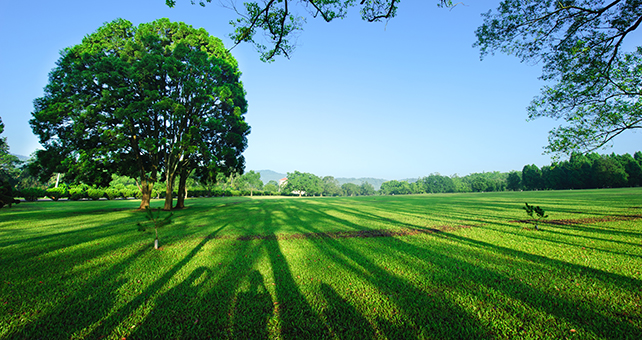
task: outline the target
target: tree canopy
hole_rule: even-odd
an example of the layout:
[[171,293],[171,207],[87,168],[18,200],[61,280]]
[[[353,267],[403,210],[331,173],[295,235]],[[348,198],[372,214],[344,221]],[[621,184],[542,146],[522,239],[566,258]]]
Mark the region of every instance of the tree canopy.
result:
[[547,152],[570,154],[574,151],[591,151],[610,144],[614,137],[627,130],[642,128],[642,105],[639,100],[642,93],[642,47],[626,48],[632,33],[642,25],[642,0],[616,0],[612,1],[590,0],[551,0],[535,1],[503,0],[496,11],[490,11],[484,15],[484,23],[476,30],[477,40],[475,46],[480,48],[482,57],[496,51],[515,55],[523,61],[543,64],[542,79],[548,83],[528,107],[529,119],[544,117],[564,120],[566,124],[552,130],[549,135],[549,145],[545,148]]
[[[297,12],[302,9],[312,18],[320,17],[327,22],[346,17],[348,10],[359,5],[362,19],[369,22],[378,22],[392,18],[396,15],[399,0],[371,0],[358,2],[354,0],[305,0],[301,1],[283,0],[271,0],[260,2],[243,2],[243,9],[239,9],[232,0],[229,5],[240,17],[230,23],[235,31],[229,37],[235,42],[235,46],[241,43],[249,43],[254,45],[260,53],[262,61],[272,61],[277,56],[283,56],[289,58],[295,47],[293,40],[297,32],[301,31],[306,18]],[[452,6],[452,0],[440,0],[436,3],[440,6]],[[177,0],[165,0],[167,6],[172,7],[176,5]],[[203,6],[213,0],[198,1],[199,5]],[[190,0],[192,4],[198,3],[194,0]],[[256,34],[261,31],[265,34]],[[265,41],[258,37],[263,36]]]
[[322,179],[315,175],[310,173],[296,171],[292,173],[287,173],[287,182],[283,190],[283,191],[291,193],[295,193],[300,196],[304,195],[313,195],[321,194],[323,191],[324,184]]
[[153,185],[162,175],[167,185],[166,209],[171,209],[173,184],[178,175],[182,184],[194,169],[204,172],[221,171],[243,172],[244,159],[241,154],[247,146],[246,136],[250,130],[243,116],[248,109],[236,61],[224,47],[220,39],[211,36],[203,29],[195,29],[183,23],[175,23],[162,19],[136,27],[126,20],[116,19],[84,38],[81,44],[63,50],[55,68],[51,72],[44,96],[34,101],[35,110],[30,123],[45,149],[39,151],[33,169],[45,178],[53,172],[65,172],[68,178],[81,182],[104,186],[108,184],[113,173],[136,178],[142,193],[141,209],[148,206]]
[[261,174],[252,170],[246,173],[245,173],[237,179],[237,183],[238,187],[244,190],[250,190],[250,196],[252,196],[254,191],[263,189],[263,183],[260,178]]

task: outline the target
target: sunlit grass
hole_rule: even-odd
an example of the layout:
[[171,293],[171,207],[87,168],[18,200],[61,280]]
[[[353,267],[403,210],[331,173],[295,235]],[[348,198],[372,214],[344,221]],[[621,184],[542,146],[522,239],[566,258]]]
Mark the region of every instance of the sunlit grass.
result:
[[[110,338],[114,339],[181,338],[383,338],[398,339],[525,338],[642,339],[642,189],[611,190],[358,197],[352,198],[215,198],[187,200],[188,209],[175,212],[174,224],[159,230],[161,250],[153,250],[153,232],[137,232],[136,223],[145,219],[136,201],[37,202],[0,210],[0,338]],[[537,232],[525,219],[524,202],[542,206],[549,216]],[[338,233],[355,236],[373,230],[403,231],[418,230],[426,232],[394,237],[308,237]]]

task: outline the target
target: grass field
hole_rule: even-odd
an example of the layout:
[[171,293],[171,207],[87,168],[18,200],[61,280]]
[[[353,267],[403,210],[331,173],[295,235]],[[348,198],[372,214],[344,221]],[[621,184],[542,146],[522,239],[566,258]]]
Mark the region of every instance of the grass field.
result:
[[[137,201],[35,202],[0,210],[0,339],[70,339],[233,338],[446,339],[519,338],[642,339],[642,188],[608,190],[358,197],[354,198],[204,198],[187,200],[188,209],[175,212],[173,224],[160,230],[161,249],[153,250],[153,230],[139,233],[135,224],[145,219]],[[550,216],[538,231],[525,220],[524,202],[542,206]],[[161,201],[153,201],[152,206],[163,206]]]

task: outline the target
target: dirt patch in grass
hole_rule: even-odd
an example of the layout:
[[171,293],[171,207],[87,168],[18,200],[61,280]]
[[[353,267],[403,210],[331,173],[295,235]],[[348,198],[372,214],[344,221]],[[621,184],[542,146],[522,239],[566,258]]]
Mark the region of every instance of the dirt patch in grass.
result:
[[[542,220],[538,223],[557,225],[574,225],[595,223],[600,222],[623,221],[628,221],[642,219],[642,215],[613,215],[615,216],[593,217],[590,218],[572,219]],[[521,223],[534,224],[538,221],[530,220],[512,220],[511,223]]]
[[280,235],[247,235],[238,237],[237,240],[274,239],[280,240],[297,239],[307,239],[330,238],[334,239],[347,238],[363,238],[386,237],[391,237],[408,236],[422,234],[432,234],[455,230],[463,228],[472,228],[469,226],[461,225],[456,227],[446,226],[435,228],[415,229],[417,228],[405,228],[397,230],[389,230],[377,229],[354,231],[321,232],[317,233],[303,233]]
[[392,237],[409,236],[423,234],[432,234],[464,229],[472,228],[471,226],[463,225],[457,226],[442,226],[435,228],[425,228],[421,229],[415,228],[404,228],[396,230],[370,229],[371,230],[349,231],[323,232],[313,233],[278,234],[262,235],[264,234],[246,235],[237,237],[225,235],[217,236],[207,236],[204,238],[223,239],[233,239],[241,241],[262,240],[281,240],[304,239],[324,239],[329,238],[333,239],[350,238],[365,238]]

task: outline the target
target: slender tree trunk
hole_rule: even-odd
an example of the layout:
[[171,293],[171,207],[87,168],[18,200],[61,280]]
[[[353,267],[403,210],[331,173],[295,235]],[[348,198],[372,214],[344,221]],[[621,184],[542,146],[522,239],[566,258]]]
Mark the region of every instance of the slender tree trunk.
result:
[[165,202],[163,210],[168,211],[172,210],[173,202],[173,189],[175,176],[169,176],[168,174],[166,184],[166,193]]
[[178,196],[177,199],[176,209],[181,209],[185,207],[184,202],[187,194],[186,185],[186,181],[188,176],[191,171],[182,171],[179,178]]
[[138,208],[142,210],[150,206],[151,195],[152,193],[153,187],[153,183],[151,183],[146,179],[142,179],[144,180],[141,180],[140,188],[142,197],[141,196],[141,201],[140,208]]

